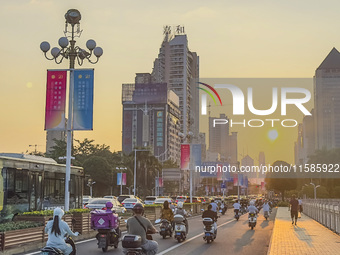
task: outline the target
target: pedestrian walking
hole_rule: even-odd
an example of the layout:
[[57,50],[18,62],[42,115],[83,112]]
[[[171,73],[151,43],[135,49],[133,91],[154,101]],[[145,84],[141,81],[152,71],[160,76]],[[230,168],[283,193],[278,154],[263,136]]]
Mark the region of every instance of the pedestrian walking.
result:
[[298,199],[299,207],[299,211],[298,218],[301,218],[301,213],[303,212],[302,201],[300,196]]
[[292,197],[290,201],[290,207],[292,222],[293,225],[294,223],[294,217],[295,219],[295,225],[297,225],[298,214],[299,208],[299,204],[298,200],[297,200],[295,195],[292,195]]

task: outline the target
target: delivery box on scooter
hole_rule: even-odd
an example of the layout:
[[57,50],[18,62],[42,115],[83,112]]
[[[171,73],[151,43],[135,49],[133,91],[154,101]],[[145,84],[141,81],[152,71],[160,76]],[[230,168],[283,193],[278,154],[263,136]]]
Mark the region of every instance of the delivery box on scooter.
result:
[[124,235],[122,239],[122,247],[125,248],[139,248],[141,245],[141,236],[137,235]]
[[96,210],[91,212],[91,228],[94,229],[114,229],[118,228],[119,224],[118,215],[113,213],[102,210]]

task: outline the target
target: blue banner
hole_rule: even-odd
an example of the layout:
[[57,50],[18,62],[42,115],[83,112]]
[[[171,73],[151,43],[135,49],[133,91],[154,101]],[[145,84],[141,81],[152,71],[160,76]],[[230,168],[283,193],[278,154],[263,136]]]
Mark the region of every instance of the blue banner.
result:
[[93,130],[93,107],[94,75],[94,69],[87,69],[85,70],[74,70],[74,84],[73,107],[73,130]]
[[245,176],[244,179],[244,185],[247,189],[248,187],[248,176]]
[[243,187],[241,186],[245,185],[243,183],[243,174],[239,174],[238,177],[239,184],[238,182],[239,186]]
[[201,166],[201,159],[202,155],[201,144],[192,144],[191,147],[191,151],[192,155],[191,156],[193,165],[195,166],[193,167],[197,166]]
[[121,173],[117,173],[117,185],[121,185],[122,183],[122,174]]

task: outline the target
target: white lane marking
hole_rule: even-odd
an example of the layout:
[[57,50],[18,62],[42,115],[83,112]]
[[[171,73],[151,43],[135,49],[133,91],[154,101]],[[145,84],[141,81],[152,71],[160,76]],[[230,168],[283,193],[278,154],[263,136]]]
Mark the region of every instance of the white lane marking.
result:
[[[195,239],[199,237],[204,235],[204,233],[202,233],[197,235],[193,237],[192,237],[189,239],[188,239],[181,243],[179,243],[159,253],[156,254],[161,255],[165,254],[170,251],[178,247]],[[217,227],[218,228],[230,223],[231,222],[235,221],[235,219],[231,219],[233,220],[230,220],[222,224]]]

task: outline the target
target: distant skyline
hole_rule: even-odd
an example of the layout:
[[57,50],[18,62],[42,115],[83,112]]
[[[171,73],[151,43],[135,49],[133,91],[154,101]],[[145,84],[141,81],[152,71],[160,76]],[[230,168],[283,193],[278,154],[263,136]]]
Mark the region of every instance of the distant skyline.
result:
[[[136,72],[150,72],[162,41],[163,25],[183,25],[189,41],[189,47],[200,55],[200,78],[213,78],[235,77],[244,78],[272,77],[285,78],[312,78],[317,68],[333,47],[340,49],[339,1],[272,1],[268,0],[250,1],[202,1],[112,1],[106,0],[96,3],[89,0],[21,0],[17,1],[0,1],[0,13],[3,21],[0,26],[2,32],[1,47],[2,65],[0,72],[0,100],[1,104],[0,151],[18,153],[35,150],[28,145],[37,145],[37,151],[45,151],[46,143],[46,133],[43,129],[44,125],[46,82],[46,69],[68,68],[68,60],[59,66],[51,61],[46,60],[39,48],[40,42],[47,40],[53,48],[62,36],[65,22],[64,15],[68,9],[75,8],[82,13],[81,28],[83,32],[81,38],[77,38],[77,45],[84,48],[87,39],[94,39],[105,52],[97,65],[85,63],[81,68],[95,68],[94,123],[94,131],[76,131],[74,137],[81,140],[85,138],[94,139],[95,143],[109,145],[112,151],[121,150],[122,107],[121,102],[121,84],[133,82]],[[257,156],[260,150],[252,146],[247,149],[251,157]],[[275,154],[271,155],[265,150],[266,162],[271,163],[276,160]],[[239,153],[247,148],[245,141],[239,141]],[[285,151],[293,150],[293,144],[284,144]]]

